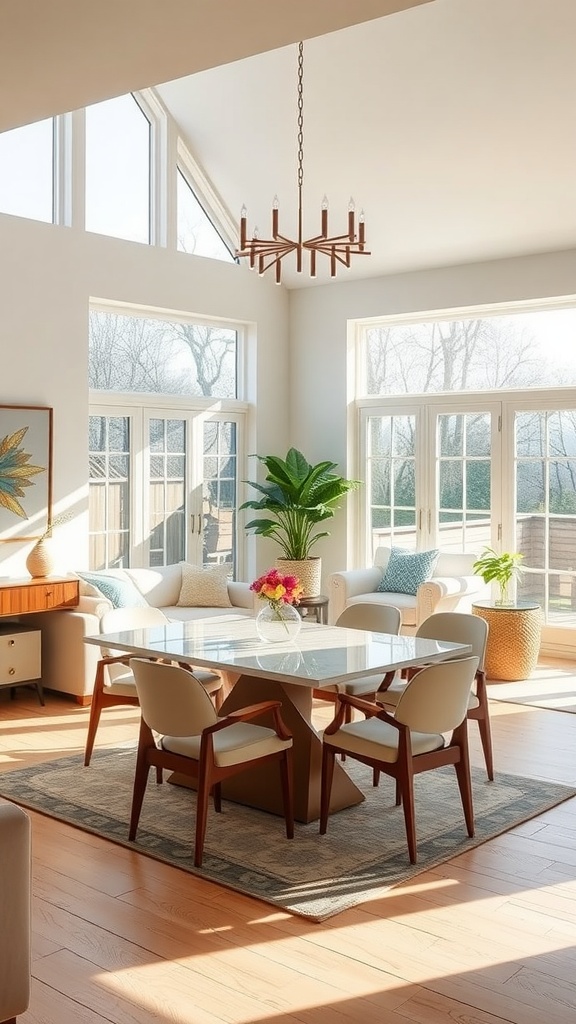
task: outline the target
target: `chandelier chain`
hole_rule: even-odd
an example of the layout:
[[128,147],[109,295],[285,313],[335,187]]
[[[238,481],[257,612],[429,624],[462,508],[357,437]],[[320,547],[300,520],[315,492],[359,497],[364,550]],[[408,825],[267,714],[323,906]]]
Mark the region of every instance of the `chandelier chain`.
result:
[[302,188],[303,182],[303,42],[299,42],[298,67],[298,98],[297,105],[298,115],[297,119],[298,131],[297,139],[298,143],[298,173],[297,180],[299,188]]

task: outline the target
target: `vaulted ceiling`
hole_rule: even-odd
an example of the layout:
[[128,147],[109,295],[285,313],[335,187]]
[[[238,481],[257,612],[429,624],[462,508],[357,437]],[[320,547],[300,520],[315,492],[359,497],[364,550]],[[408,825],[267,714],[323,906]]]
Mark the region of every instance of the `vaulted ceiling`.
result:
[[[273,196],[279,195],[281,232],[293,236],[296,229],[296,41],[304,38],[304,202],[306,235],[318,231],[322,197],[330,199],[330,231],[345,231],[349,197],[365,210],[369,256],[355,258],[351,269],[339,271],[339,281],[576,247],[576,142],[573,107],[576,96],[576,62],[572,53],[576,30],[575,0],[436,0],[420,3],[320,0],[271,5],[269,0],[231,0],[224,2],[162,0],[100,0],[98,5],[78,4],[77,0],[3,0],[2,14],[19,18],[30,35],[31,7],[47,18],[68,7],[71,22],[53,50],[41,59],[42,23],[35,26],[36,62],[30,53],[18,68],[4,32],[0,33],[0,119],[13,109],[4,86],[13,85],[14,106],[48,102],[69,97],[63,109],[152,84],[180,126],[192,152],[236,221],[243,202],[248,208],[249,224],[268,234]],[[282,278],[291,288],[312,283],[288,264]],[[135,7],[119,38],[107,22]],[[319,270],[317,284],[327,280],[327,268]],[[99,16],[88,23],[88,7]]]

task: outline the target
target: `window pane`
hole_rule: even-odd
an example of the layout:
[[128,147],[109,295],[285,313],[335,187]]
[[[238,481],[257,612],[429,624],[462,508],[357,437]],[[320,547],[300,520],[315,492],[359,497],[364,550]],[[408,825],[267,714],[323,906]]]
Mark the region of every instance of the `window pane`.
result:
[[494,390],[576,385],[576,308],[461,320],[389,325],[367,328],[364,337],[366,364],[365,394],[405,394]]
[[234,262],[234,258],[197,199],[191,187],[180,170],[177,171],[177,222],[178,250],[205,257]]
[[[89,382],[91,388],[102,390],[236,398],[237,394],[237,331],[228,328],[185,323],[172,323],[163,320],[92,311],[90,315]],[[181,439],[180,435],[170,442],[178,448]],[[160,440],[155,433],[150,439],[153,446]]]
[[53,219],[53,138],[54,122],[51,118],[39,122],[0,133],[0,212],[51,223]]
[[89,536],[90,568],[129,567],[130,493],[130,458],[130,425],[128,417],[91,416],[89,420],[89,438],[90,442],[89,463]]
[[146,243],[150,243],[150,196],[151,124],[131,94],[86,107],[86,230],[119,238]]
[[203,529],[204,539],[203,562],[235,562],[236,506],[237,478],[236,440],[237,426],[234,422],[213,422],[204,424],[203,453]]

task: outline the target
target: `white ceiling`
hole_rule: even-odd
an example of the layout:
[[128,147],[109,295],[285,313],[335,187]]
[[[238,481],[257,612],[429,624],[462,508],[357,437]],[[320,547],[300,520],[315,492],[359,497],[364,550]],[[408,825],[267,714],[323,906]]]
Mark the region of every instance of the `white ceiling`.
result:
[[[435,0],[435,2],[309,40],[304,46],[304,204],[307,236],[318,232],[322,195],[330,200],[330,231],[345,231],[349,195],[365,210],[369,256],[355,257],[351,268],[337,271],[341,280],[576,247],[576,131],[573,124],[576,99],[576,3],[572,0]],[[296,227],[296,44],[160,86],[158,92],[182,128],[193,153],[236,220],[242,204],[247,204],[250,228],[257,224],[261,236],[268,235],[274,193],[280,198],[280,231],[293,238]],[[287,258],[282,280],[291,288],[313,284],[306,274],[296,275],[292,257]],[[326,266],[315,281],[328,280]]]
[[[573,108],[576,98],[576,1],[570,0],[293,0],[287,5],[265,0],[101,0],[2,0],[0,7],[0,130],[114,95],[164,82],[157,91],[178,121],[194,155],[235,220],[245,202],[251,224],[268,234],[273,195],[280,196],[280,231],[294,235],[296,198],[296,40],[305,38],[304,177],[305,234],[317,233],[323,194],[330,199],[330,230],[344,232],[349,196],[365,209],[369,256],[355,258],[351,269],[337,272],[341,280],[576,247],[576,137]],[[282,278],[291,288],[311,284],[306,274],[296,275],[291,261]],[[317,284],[327,280],[326,270],[319,269]]]

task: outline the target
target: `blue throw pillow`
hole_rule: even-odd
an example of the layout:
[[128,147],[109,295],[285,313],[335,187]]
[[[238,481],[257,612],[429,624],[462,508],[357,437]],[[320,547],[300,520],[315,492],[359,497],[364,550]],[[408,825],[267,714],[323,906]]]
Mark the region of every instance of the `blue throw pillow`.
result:
[[79,577],[96,588],[105,597],[111,602],[114,608],[131,607],[147,607],[148,603],[130,580],[115,577],[98,572],[91,573],[82,571],[77,573]]
[[431,578],[439,555],[439,549],[420,552],[410,552],[400,548],[392,547],[390,557],[383,576],[377,588],[377,592],[392,592],[411,595],[415,596],[420,585]]

